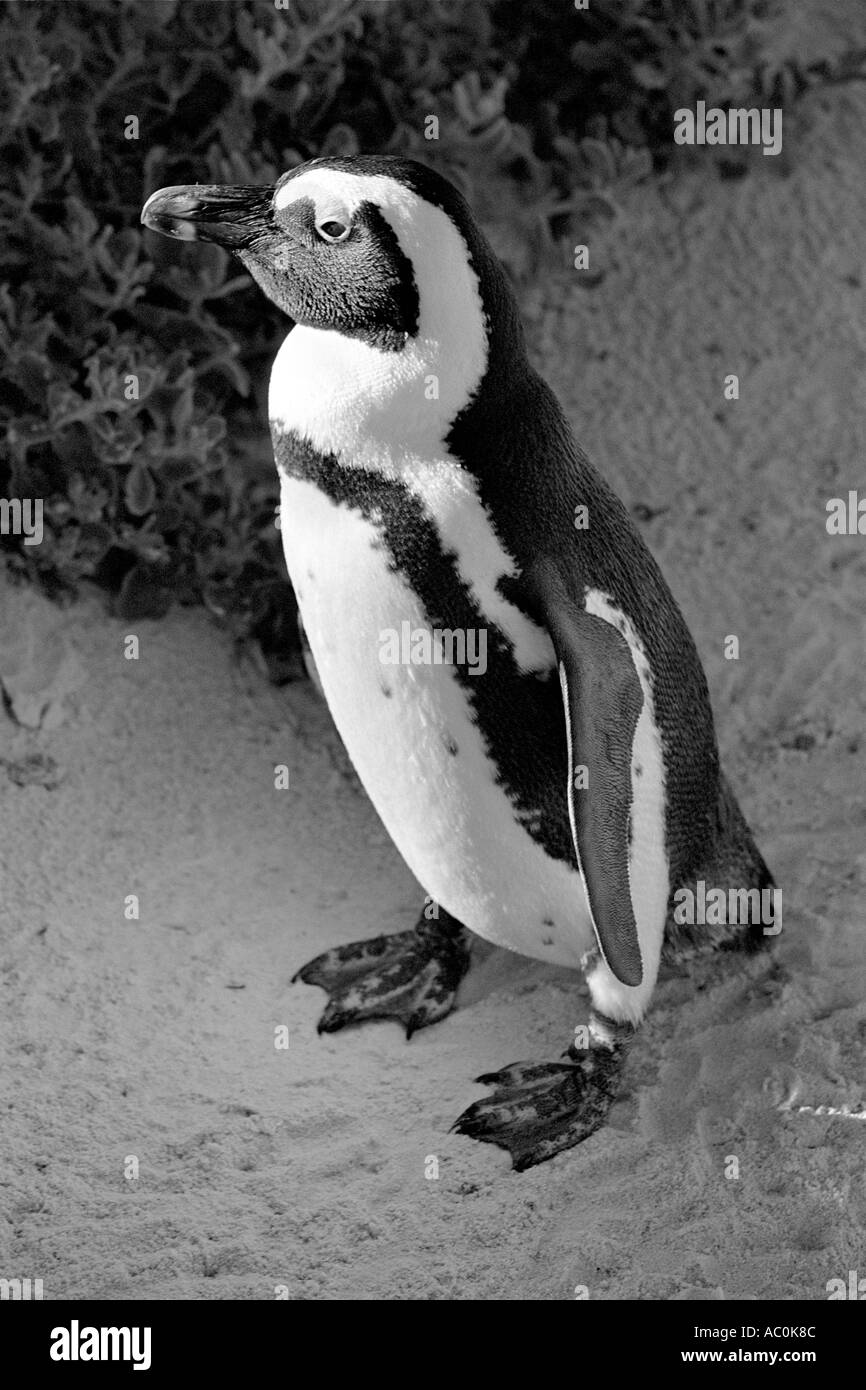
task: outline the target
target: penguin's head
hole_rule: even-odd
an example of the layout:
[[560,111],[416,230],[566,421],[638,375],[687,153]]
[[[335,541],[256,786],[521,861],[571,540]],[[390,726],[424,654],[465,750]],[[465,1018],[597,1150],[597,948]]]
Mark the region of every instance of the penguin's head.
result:
[[[274,186],[177,185],[153,193],[142,210],[141,221],[150,229],[178,239],[212,241],[236,253],[268,297],[296,323],[359,338],[379,349],[399,353],[430,325],[450,323],[453,338],[464,337],[484,337],[486,357],[494,339],[507,335],[512,345],[522,340],[516,308],[505,275],[455,186],[419,163],[394,156],[316,159],[284,174]],[[463,344],[443,342],[442,348],[459,352]]]

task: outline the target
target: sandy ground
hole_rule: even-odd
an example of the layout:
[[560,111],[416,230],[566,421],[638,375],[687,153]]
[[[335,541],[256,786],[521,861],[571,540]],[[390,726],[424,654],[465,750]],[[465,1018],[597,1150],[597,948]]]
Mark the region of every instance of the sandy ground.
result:
[[[628,1067],[628,1088],[606,1127],[578,1149],[519,1176],[504,1152],[448,1134],[450,1123],[482,1091],[470,1078],[519,1058],[558,1056],[586,1005],[577,977],[492,949],[471,971],[452,1017],[409,1042],[388,1022],[320,1040],[314,1027],[325,996],[289,979],[310,956],[335,943],[411,924],[421,897],[353,776],[325,711],[306,685],[277,690],[233,658],[225,639],[199,611],[138,625],[140,660],[123,659],[123,628],[93,595],[65,613],[22,591],[4,591],[0,665],[8,706],[0,715],[3,1043],[0,1275],[43,1278],[45,1297],[267,1299],[283,1284],[293,1299],[570,1299],[579,1284],[594,1298],[826,1298],[826,1281],[866,1267],[865,1120],[779,1110],[780,1103],[863,1107],[866,1048],[864,591],[866,540],[825,534],[825,501],[863,482],[866,453],[864,290],[866,99],[856,88],[809,99],[807,128],[786,130],[791,172],[760,168],[741,183],[688,176],[669,192],[641,188],[605,251],[602,284],[540,287],[529,306],[537,358],[566,403],[583,443],[627,501],[663,510],[643,527],[693,629],[709,674],[725,762],[785,896],[777,965],[715,960],[664,980]],[[725,373],[740,374],[740,401],[722,399]],[[276,763],[290,767],[290,790],[274,790]],[[125,920],[126,895],[140,895],[140,920]],[[740,660],[723,659],[726,635],[739,636]],[[439,1157],[439,1179],[424,1177],[429,1155]],[[278,1026],[288,1028],[288,1049],[273,1046]],[[140,1176],[123,1176],[133,1154]]]

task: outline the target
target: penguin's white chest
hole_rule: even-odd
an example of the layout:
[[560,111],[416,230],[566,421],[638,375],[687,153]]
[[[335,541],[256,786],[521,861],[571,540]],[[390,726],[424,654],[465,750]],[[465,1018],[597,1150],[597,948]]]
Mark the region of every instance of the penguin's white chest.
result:
[[427,894],[478,935],[521,953],[575,967],[594,940],[581,879],[572,867],[547,855],[516,820],[513,806],[500,786],[466,694],[452,665],[412,659],[402,634],[429,630],[430,618],[406,579],[389,565],[389,554],[375,525],[353,509],[336,504],[314,483],[281,477],[281,527],[288,568],[331,713],[366,790],[394,842]]

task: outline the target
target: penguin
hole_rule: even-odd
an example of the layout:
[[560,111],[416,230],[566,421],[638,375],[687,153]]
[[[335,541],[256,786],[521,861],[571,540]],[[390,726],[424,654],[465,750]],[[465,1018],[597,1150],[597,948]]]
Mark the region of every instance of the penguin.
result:
[[661,961],[706,948],[768,945],[760,923],[680,926],[674,918],[674,894],[700,881],[723,888],[764,888],[774,883],[721,767],[706,678],[690,631],[653,557],[622,503],[580,449],[557,398],[530,364],[514,293],[464,198],[445,177],[419,163],[391,155],[317,158],[285,173],[274,186],[182,186],[155,191],[141,211],[144,226],[174,238],[212,241],[232,251],[291,324],[271,370],[269,408],[287,566],[323,692],[360,779],[395,845],[427,896],[414,928],[325,951],[295,976],[329,995],[318,1031],[331,1032],[368,1019],[396,1018],[410,1035],[450,1013],[476,938],[584,973],[591,1008],[559,1060],[517,1062],[477,1079],[493,1089],[456,1119],[455,1132],[506,1149],[521,1171],[583,1141],[603,1124],[620,1088],[626,1052],[651,1000]]

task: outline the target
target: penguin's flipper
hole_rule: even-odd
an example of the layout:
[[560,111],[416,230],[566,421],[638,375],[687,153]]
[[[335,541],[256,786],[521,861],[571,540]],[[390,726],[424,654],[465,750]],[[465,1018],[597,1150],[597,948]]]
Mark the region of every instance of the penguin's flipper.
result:
[[639,986],[643,978],[643,965],[631,897],[629,873],[629,825],[632,800],[631,768],[634,737],[643,704],[643,693],[626,638],[608,622],[585,611],[570,597],[561,581],[548,571],[539,585],[542,610],[557,656],[567,729],[569,761],[567,793],[574,845],[601,954],[615,976],[626,986]]
[[623,1044],[608,1047],[591,1047],[576,1063],[515,1063],[495,1073],[476,1077],[477,1082],[495,1087],[493,1094],[472,1104],[452,1126],[452,1131],[509,1150],[514,1170],[522,1171],[582,1142],[603,1124],[618,1091],[625,1051]]
[[453,1008],[457,989],[470,964],[470,933],[440,907],[438,919],[427,920],[423,915],[414,929],[349,944],[325,952],[300,969],[292,980],[323,987],[330,997],[318,1024],[318,1033],[335,1032],[348,1025],[374,1019],[395,1019],[403,1024],[408,1038],[419,1029],[443,1019]]

